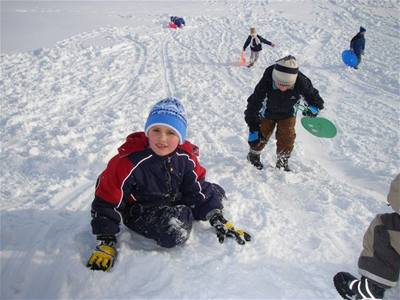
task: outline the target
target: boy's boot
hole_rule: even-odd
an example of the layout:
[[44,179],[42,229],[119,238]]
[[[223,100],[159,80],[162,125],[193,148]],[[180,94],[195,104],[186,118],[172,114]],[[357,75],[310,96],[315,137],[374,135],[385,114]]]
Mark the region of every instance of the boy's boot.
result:
[[339,272],[333,278],[336,289],[343,299],[354,299],[358,300],[363,299],[371,299],[378,300],[383,299],[385,289],[372,282],[372,281],[363,276],[359,279],[358,279],[349,273],[345,272]]
[[247,156],[248,161],[253,165],[259,170],[263,169],[263,165],[260,160],[260,157],[261,151],[255,151],[251,149],[250,150]]
[[288,162],[289,156],[284,154],[278,154],[277,157],[276,168],[281,169],[282,169],[287,172],[290,172],[291,170],[288,165]]

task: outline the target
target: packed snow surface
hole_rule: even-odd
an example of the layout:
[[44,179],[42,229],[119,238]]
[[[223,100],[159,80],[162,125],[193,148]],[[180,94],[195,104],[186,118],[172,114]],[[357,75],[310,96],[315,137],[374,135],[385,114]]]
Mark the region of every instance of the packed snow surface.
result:
[[[362,247],[362,236],[376,213],[392,212],[385,202],[390,182],[400,170],[399,123],[399,1],[324,0],[286,1],[211,1],[1,1],[1,137],[0,167],[1,267],[1,299],[339,299],[331,280],[337,271],[357,272],[357,260]],[[220,244],[208,222],[196,222],[186,245],[173,249],[165,249],[123,227],[119,236],[117,261],[111,273],[92,272],[84,266],[96,242],[90,227],[90,209],[97,177],[129,133],[142,130],[150,107],[165,96],[179,97],[185,106],[189,122],[188,139],[200,147],[202,164],[207,168],[208,180],[221,184],[226,189],[225,215],[238,227],[247,230],[254,239],[242,247],[230,239]],[[258,171],[247,162],[247,127],[243,118],[246,101],[267,67],[289,53],[298,59],[301,71],[309,77],[325,101],[325,108],[320,115],[336,123],[338,134],[334,139],[318,139],[302,129],[298,115],[296,144],[290,163],[294,171],[289,174],[275,169],[275,141],[274,136],[261,155],[266,169]],[[260,35],[276,44],[275,48],[264,45],[259,61],[250,69],[239,66],[240,52],[250,29],[254,25]],[[358,31],[360,25],[366,28],[366,50],[359,70],[349,69],[341,62],[341,52],[349,47],[349,41]],[[170,15],[184,16],[188,26],[182,30],[170,30],[165,27]],[[387,291],[386,299],[398,299],[400,288]]]

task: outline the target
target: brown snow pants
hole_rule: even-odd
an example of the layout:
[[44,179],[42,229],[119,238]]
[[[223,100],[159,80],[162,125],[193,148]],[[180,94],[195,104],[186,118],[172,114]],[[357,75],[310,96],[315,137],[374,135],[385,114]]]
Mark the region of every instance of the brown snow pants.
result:
[[277,142],[277,146],[276,153],[279,155],[284,155],[289,158],[293,149],[296,136],[295,129],[296,117],[292,117],[280,120],[262,119],[261,121],[260,128],[262,136],[260,143],[257,145],[250,148],[255,151],[262,151],[270,138],[276,126],[276,132],[275,134]]

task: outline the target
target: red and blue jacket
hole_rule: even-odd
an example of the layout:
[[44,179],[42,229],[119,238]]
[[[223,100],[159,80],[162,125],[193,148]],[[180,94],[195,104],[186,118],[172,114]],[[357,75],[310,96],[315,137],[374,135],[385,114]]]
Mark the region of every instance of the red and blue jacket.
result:
[[125,208],[130,205],[137,204],[146,208],[164,206],[185,205],[191,208],[195,220],[205,220],[208,213],[215,209],[222,209],[223,191],[214,189],[215,184],[205,181],[206,169],[199,164],[198,157],[198,148],[188,141],[178,147],[174,152],[167,156],[158,156],[150,149],[144,132],[137,132],[128,136],[126,142],[118,149],[118,153],[109,162],[106,168],[100,175],[97,181],[94,200],[92,204],[92,224],[93,233],[97,235],[113,235],[119,232],[119,225],[122,220]]
[[182,17],[172,16],[170,18],[171,22],[173,22],[176,26],[180,27],[185,26],[185,22],[183,18]]

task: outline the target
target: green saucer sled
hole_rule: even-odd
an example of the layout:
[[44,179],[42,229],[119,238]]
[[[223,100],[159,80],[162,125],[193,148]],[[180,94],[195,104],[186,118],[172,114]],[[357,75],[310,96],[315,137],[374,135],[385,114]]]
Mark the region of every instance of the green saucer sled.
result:
[[337,132],[337,130],[335,126],[332,122],[327,119],[320,117],[310,118],[312,117],[304,117],[301,119],[301,123],[304,128],[313,135],[318,137],[325,138],[332,138],[336,136]]

